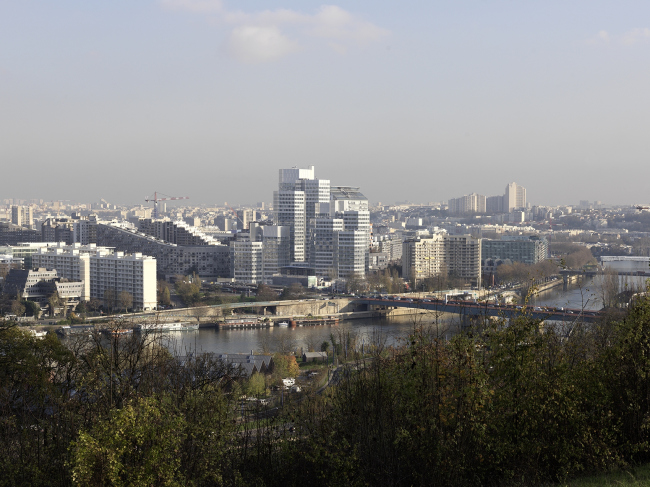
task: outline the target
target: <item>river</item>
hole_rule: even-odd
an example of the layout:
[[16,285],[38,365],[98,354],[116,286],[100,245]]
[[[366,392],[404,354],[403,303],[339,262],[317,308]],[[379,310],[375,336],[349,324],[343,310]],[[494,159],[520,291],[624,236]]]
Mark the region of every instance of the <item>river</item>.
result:
[[196,331],[168,333],[171,348],[182,354],[193,351],[223,353],[250,353],[253,349],[257,354],[266,347],[273,351],[281,345],[291,344],[292,348],[307,351],[311,343],[317,350],[325,340],[331,343],[331,335],[335,336],[336,342],[340,341],[340,337],[349,334],[357,337],[357,344],[359,348],[379,341],[386,345],[399,344],[417,325],[430,325],[435,319],[432,315],[423,315],[410,315],[391,318],[358,319],[341,322],[337,325],[310,326],[290,328],[273,327],[232,329],[202,328]]
[[[331,341],[330,335],[337,337],[349,333],[358,337],[357,342],[359,346],[368,344],[378,339],[387,345],[396,344],[405,339],[413,329],[415,324],[430,324],[435,320],[433,316],[427,314],[415,316],[400,316],[392,318],[359,319],[341,322],[333,326],[313,326],[290,328],[271,327],[230,329],[206,328],[191,332],[177,332],[169,334],[170,346],[180,353],[186,353],[191,351],[223,353],[249,353],[253,350],[258,353],[265,348],[275,350],[281,344],[289,344],[299,351],[308,349],[310,344],[318,350],[324,341]],[[541,293],[532,300],[533,305],[595,310],[602,309],[602,277],[588,278],[570,286],[566,291],[560,286]],[[639,288],[645,284],[645,278],[624,276],[619,279],[621,289],[632,286]],[[627,270],[626,263],[610,264],[621,268],[617,270]]]

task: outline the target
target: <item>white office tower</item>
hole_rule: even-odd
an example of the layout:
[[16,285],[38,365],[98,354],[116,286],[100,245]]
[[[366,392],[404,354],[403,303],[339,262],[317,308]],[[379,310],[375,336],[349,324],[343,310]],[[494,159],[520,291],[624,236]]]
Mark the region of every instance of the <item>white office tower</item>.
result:
[[279,170],[279,189],[274,194],[275,225],[289,227],[291,242],[291,251],[290,258],[292,262],[304,262],[309,260],[307,240],[309,229],[310,220],[316,217],[317,205],[328,203],[330,198],[330,180],[315,179],[314,165],[307,169],[301,169],[295,168]]
[[315,270],[318,277],[328,277],[335,280],[338,276],[339,258],[339,235],[344,229],[344,223],[342,219],[331,218],[328,216],[312,219],[310,239],[310,264]]
[[369,263],[370,233],[370,216],[367,198],[360,192],[359,188],[338,186],[330,188],[330,217],[343,220],[343,229],[338,236],[338,278],[345,278],[352,275],[364,277]]
[[289,228],[290,238],[290,258],[292,262],[305,262],[306,225],[305,206],[305,195],[303,191],[289,190],[274,191],[274,201],[275,223],[278,226],[285,226]]
[[504,197],[503,211],[508,213],[516,209],[522,209],[526,207],[526,190],[523,186],[518,185],[514,182],[507,184],[505,191]]

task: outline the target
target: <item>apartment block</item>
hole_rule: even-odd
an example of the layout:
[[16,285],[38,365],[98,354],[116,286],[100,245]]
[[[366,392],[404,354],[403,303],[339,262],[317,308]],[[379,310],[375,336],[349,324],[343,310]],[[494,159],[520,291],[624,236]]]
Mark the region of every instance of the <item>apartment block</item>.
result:
[[221,244],[213,238],[214,244],[206,245],[193,245],[183,246],[168,242],[141,232],[129,225],[113,222],[97,222],[97,238],[98,244],[128,253],[140,253],[154,257],[157,263],[157,272],[160,279],[169,279],[179,275],[187,275],[195,270],[202,279],[215,280],[220,277],[230,277],[230,246]]
[[18,206],[14,205],[11,209],[12,213],[12,223],[15,225],[31,229],[33,229],[33,208],[30,206]]
[[82,299],[86,301],[93,298],[103,301],[108,299],[116,300],[120,292],[126,291],[132,295],[134,307],[146,310],[155,308],[157,303],[156,288],[156,258],[144,256],[140,253],[128,254],[92,244],[85,246],[79,244],[67,245],[60,243],[58,245],[40,249],[32,258],[34,266],[57,270],[58,276],[83,282]]
[[427,278],[443,275],[452,275],[469,281],[476,285],[480,285],[481,277],[481,239],[475,238],[469,235],[457,235],[435,234],[428,236],[419,236],[405,240],[403,244],[402,259],[402,275],[404,279],[417,282]]
[[472,194],[463,196],[458,198],[453,198],[448,201],[448,209],[450,213],[455,215],[478,214],[486,213],[486,197],[483,195],[472,193]]
[[509,260],[513,262],[521,262],[529,265],[533,265],[544,260],[548,257],[548,242],[545,238],[537,236],[502,236],[500,240],[482,239],[482,257],[484,261],[491,260],[495,262]]

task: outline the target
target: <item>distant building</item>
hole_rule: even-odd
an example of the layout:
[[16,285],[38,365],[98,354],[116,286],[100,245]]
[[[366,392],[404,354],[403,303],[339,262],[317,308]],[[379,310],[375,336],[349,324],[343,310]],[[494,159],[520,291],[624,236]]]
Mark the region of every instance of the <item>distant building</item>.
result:
[[263,282],[264,278],[263,253],[263,243],[250,240],[250,238],[242,238],[230,242],[230,260],[231,270],[230,275],[234,278],[236,282],[251,284],[255,284]]
[[30,229],[33,229],[33,208],[30,206],[15,206],[15,205],[11,207],[12,213],[12,223],[16,225]]
[[522,209],[526,208],[527,203],[526,196],[526,189],[514,182],[507,184],[504,196],[503,212],[511,212],[516,209]]
[[478,214],[482,214],[486,212],[486,197],[483,195],[472,193],[472,194],[463,196],[458,198],[453,198],[448,201],[448,210],[450,214],[457,215]]
[[93,298],[103,301],[114,299],[114,303],[103,303],[107,305],[115,305],[120,292],[127,291],[133,298],[133,307],[146,310],[157,307],[156,259],[139,253],[127,254],[108,248],[98,247],[93,244],[86,246],[76,244],[68,246],[61,243],[56,246],[42,248],[31,257],[35,266],[56,270],[59,276],[83,282],[82,299],[86,301]]
[[480,287],[481,281],[481,239],[466,235],[457,235],[435,234],[427,237],[423,236],[406,239],[403,244],[402,261],[402,277],[407,280],[413,281],[417,284],[423,280],[432,277],[449,275],[464,279]]
[[39,303],[44,308],[48,303],[48,299],[56,292],[66,306],[76,306],[80,301],[84,284],[80,281],[76,280],[70,280],[63,278],[54,269],[39,268],[25,270],[13,269],[7,274],[4,292],[13,295],[19,294],[25,299]]
[[500,260],[502,261],[507,259],[513,262],[521,262],[529,265],[533,265],[544,260],[548,257],[548,242],[545,237],[533,236],[502,236],[500,240],[482,239],[482,259],[486,260],[490,259],[495,261]]
[[[187,275],[193,271],[197,272],[202,279],[215,280],[220,277],[230,277],[230,247],[212,239],[213,244],[191,245],[177,245],[138,231],[130,226],[113,222],[97,222],[97,238],[98,244],[129,253],[139,252],[156,258],[158,276],[162,279],[171,279],[178,275]],[[182,237],[188,241],[196,241],[190,239],[189,233]],[[199,242],[202,237],[195,236]],[[179,226],[187,225],[183,223]]]
[[23,227],[18,225],[7,222],[0,222],[0,245],[16,245],[22,242],[41,242],[42,240],[41,232]]

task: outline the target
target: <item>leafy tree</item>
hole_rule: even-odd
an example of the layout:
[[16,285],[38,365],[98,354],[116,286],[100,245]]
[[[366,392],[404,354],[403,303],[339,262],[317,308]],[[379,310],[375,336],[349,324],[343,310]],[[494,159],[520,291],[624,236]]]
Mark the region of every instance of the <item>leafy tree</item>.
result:
[[34,316],[37,320],[40,316],[41,310],[40,305],[36,302],[28,300],[25,300],[21,303],[24,305],[27,316]]
[[266,392],[266,384],[264,375],[258,373],[254,373],[248,380],[246,388],[247,394],[251,396],[258,397],[263,396]]
[[72,480],[78,485],[184,485],[184,477],[181,472],[181,458],[179,454],[185,439],[184,432],[186,425],[185,420],[167,397],[159,398],[151,397],[137,400],[120,409],[111,412],[110,420],[100,421],[89,431],[82,431],[73,446],[73,459]]
[[187,306],[193,306],[200,298],[201,282],[197,274],[177,278],[175,285],[176,292]]
[[276,380],[289,377],[297,377],[301,371],[294,355],[284,355],[280,353],[276,353],[273,357],[273,374]]
[[76,313],[80,314],[84,314],[88,312],[88,304],[84,301],[83,300],[79,302],[80,303],[76,306],[75,311]]

